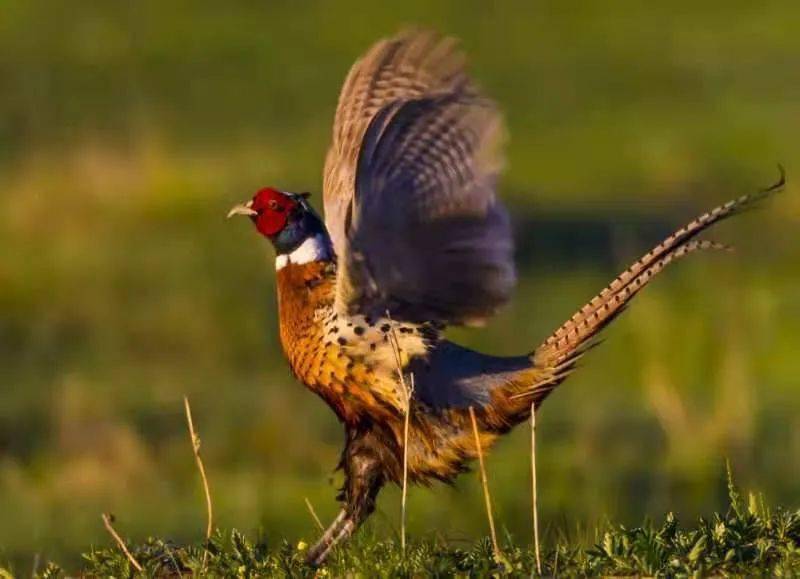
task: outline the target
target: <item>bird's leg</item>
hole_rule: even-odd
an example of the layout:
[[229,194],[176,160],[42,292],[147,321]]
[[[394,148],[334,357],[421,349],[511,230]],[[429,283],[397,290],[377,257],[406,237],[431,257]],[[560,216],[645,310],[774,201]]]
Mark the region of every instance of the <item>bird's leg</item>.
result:
[[[306,559],[307,563],[315,567],[323,564],[332,550],[340,543],[350,537],[356,528],[356,524],[352,518],[348,517],[344,517],[335,528],[332,524],[320,540],[309,550]],[[347,512],[343,510],[342,513]],[[332,530],[333,533],[329,534]]]
[[384,482],[384,479],[378,454],[370,447],[367,438],[359,436],[348,440],[343,459],[345,474],[345,484],[343,490],[344,508],[320,539],[309,551],[306,559],[309,564],[316,566],[321,565],[336,546],[350,537],[374,510],[376,497]]
[[347,511],[342,509],[332,523],[329,525],[315,545],[309,550],[307,557],[308,561],[310,562],[317,557],[324,547],[332,543],[333,539],[339,534],[339,531],[347,515]]

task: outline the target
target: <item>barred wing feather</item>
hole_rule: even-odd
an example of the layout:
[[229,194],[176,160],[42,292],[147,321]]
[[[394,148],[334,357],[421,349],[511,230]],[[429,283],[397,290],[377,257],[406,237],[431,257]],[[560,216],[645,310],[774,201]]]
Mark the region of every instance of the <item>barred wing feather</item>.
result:
[[[452,55],[452,43],[438,40],[431,48],[443,77],[429,76],[413,90],[380,106],[372,115],[360,141],[351,196],[346,196],[343,184],[326,190],[326,220],[339,256],[338,305],[346,311],[380,316],[388,309],[396,319],[461,324],[480,323],[508,300],[515,281],[512,237],[507,213],[495,194],[495,184],[502,165],[501,147],[504,135],[502,119],[493,103],[481,95],[458,67],[442,65],[463,60]],[[429,35],[405,37],[408,43],[430,42]],[[394,54],[418,54],[401,46]]]

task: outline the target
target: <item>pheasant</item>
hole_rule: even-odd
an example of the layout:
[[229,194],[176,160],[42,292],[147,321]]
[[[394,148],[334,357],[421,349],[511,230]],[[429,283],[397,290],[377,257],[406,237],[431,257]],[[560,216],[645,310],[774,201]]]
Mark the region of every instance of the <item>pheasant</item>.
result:
[[404,420],[408,415],[407,472],[411,483],[451,482],[478,453],[469,412],[475,412],[481,450],[486,452],[498,437],[525,420],[573,370],[577,361],[594,343],[593,339],[666,265],[693,252],[726,247],[697,237],[707,228],[750,207],[784,186],[784,175],[774,186],[720,205],[680,228],[624,271],[531,352],[511,357],[498,357],[468,349],[443,337],[448,325],[480,325],[508,300],[515,282],[512,233],[507,212],[494,190],[503,162],[504,125],[497,107],[469,78],[456,41],[428,32],[412,31],[378,42],[350,69],[339,98],[323,182],[325,221],[311,207],[307,195],[266,188],[228,214],[249,216],[259,233],[274,245],[280,341],[293,375],[330,406],[344,426],[346,441],[339,465],[346,478],[339,496],[343,509],[308,554],[309,564],[321,565],[334,547],[352,535],[374,509],[381,486],[403,480]]

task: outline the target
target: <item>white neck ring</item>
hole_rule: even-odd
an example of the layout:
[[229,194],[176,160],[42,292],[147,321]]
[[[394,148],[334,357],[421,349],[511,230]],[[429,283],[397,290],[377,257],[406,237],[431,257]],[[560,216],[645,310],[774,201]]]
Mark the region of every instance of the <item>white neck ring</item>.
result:
[[276,270],[279,270],[291,263],[300,265],[316,261],[322,261],[329,260],[331,255],[330,245],[323,235],[318,234],[308,238],[299,246],[291,252],[287,254],[278,255],[276,258]]

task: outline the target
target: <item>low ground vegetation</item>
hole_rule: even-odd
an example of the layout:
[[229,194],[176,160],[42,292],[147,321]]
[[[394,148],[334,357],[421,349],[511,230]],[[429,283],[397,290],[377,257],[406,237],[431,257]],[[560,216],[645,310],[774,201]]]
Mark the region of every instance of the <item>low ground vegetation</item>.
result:
[[[591,545],[574,544],[564,538],[543,551],[542,575],[630,575],[660,576],[757,575],[792,576],[800,573],[800,510],[772,509],[752,493],[746,501],[731,484],[729,511],[683,526],[671,512],[660,522],[649,521],[632,528],[610,524],[596,531],[597,540]],[[533,549],[516,544],[509,534],[501,544],[502,555],[495,558],[489,538],[484,538],[469,546],[454,546],[443,540],[410,541],[404,557],[398,541],[382,539],[366,532],[333,555],[326,567],[315,571],[303,562],[308,543],[272,543],[265,538],[253,540],[239,532],[218,530],[208,544],[180,546],[160,538],[151,538],[142,544],[130,546],[130,551],[144,570],[143,575],[156,577],[187,576],[213,576],[236,577],[278,576],[302,577],[320,576],[393,577],[430,576],[535,576],[536,565]],[[130,577],[136,575],[131,563],[120,549],[111,546],[92,550],[84,555],[83,574],[90,577]],[[54,563],[50,563],[39,577],[62,577],[67,574]]]

